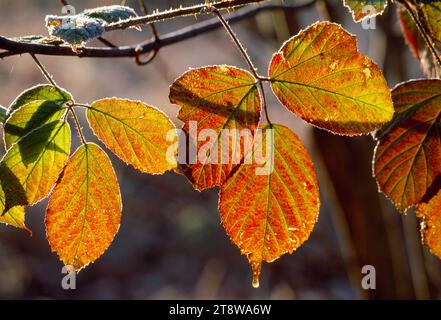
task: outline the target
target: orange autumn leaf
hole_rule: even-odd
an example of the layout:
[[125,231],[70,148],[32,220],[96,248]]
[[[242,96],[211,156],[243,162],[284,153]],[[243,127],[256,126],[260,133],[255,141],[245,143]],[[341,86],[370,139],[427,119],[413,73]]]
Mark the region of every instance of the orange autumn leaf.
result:
[[417,215],[418,217],[422,218],[421,231],[423,242],[430,248],[431,252],[438,256],[441,260],[441,190],[439,190],[437,195],[434,196],[431,200],[426,203],[423,203],[418,206]]
[[352,14],[354,21],[358,22],[366,18],[370,18],[383,13],[387,5],[387,0],[344,0],[344,5],[349,8]]
[[269,71],[273,91],[282,104],[295,114],[311,124],[338,134],[351,135],[365,134],[377,129],[392,119],[393,113],[393,107],[389,89],[380,69],[368,58],[357,51],[357,44],[355,36],[351,35],[338,24],[326,22],[318,22],[285,42],[279,51],[274,55],[270,64]]
[[176,138],[176,132],[174,126],[164,113],[153,107],[141,102],[124,99],[109,98],[94,101],[91,106],[87,111],[87,119],[95,135],[111,150],[121,159],[142,172],[153,174],[161,174],[176,167],[175,154],[167,155],[167,151],[170,145]]
[[416,80],[398,85],[392,92],[393,99],[396,113],[393,121],[378,134],[378,143],[375,151],[374,162],[374,175],[382,192],[386,194],[402,212],[420,201],[437,176],[441,173],[441,145],[440,141],[441,95],[441,80]]
[[222,223],[230,238],[248,258],[253,271],[253,286],[258,286],[258,279],[261,269],[262,261],[271,262],[288,252],[295,250],[309,237],[317,220],[319,211],[319,194],[316,176],[311,158],[299,138],[289,129],[281,125],[266,125],[258,132],[252,153],[247,154],[245,158],[251,161],[240,166],[232,177],[222,184],[220,193],[219,208]]
[[88,143],[78,148],[69,160],[67,164],[62,177],[52,193],[46,212],[46,228],[47,238],[53,251],[57,253],[64,264],[73,266],[77,271],[93,262],[103,254],[112,241],[119,228],[122,208],[121,199],[118,182],[110,160],[104,151],[97,144]]
[[[196,147],[194,154],[189,154],[190,159],[187,164],[183,165],[183,172],[191,182],[196,190],[201,190],[219,185],[227,178],[243,157],[246,144],[239,134],[240,130],[248,130],[250,145],[252,141],[252,135],[256,129],[260,118],[261,103],[258,91],[256,87],[256,80],[248,71],[225,65],[205,67],[188,71],[176,80],[171,87],[169,97],[171,102],[180,106],[178,117],[184,123],[183,130],[189,136],[190,144]],[[206,132],[212,133],[212,136],[204,136]],[[202,154],[202,158],[198,155]]]

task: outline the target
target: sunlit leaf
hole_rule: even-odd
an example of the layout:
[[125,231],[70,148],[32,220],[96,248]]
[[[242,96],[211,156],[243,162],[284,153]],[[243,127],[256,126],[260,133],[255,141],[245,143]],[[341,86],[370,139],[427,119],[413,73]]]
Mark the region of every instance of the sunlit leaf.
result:
[[16,206],[6,211],[2,216],[0,213],[0,223],[2,223],[25,230],[28,232],[32,235],[32,231],[25,225],[25,208],[22,206]]
[[422,15],[424,25],[428,30],[431,36],[438,41],[441,42],[441,5],[440,1],[426,1],[423,4],[422,2],[418,3],[420,18]]
[[317,181],[312,161],[307,151],[297,136],[286,127],[279,125],[263,125],[261,140],[256,138],[252,154],[247,154],[246,159],[253,159],[240,166],[232,177],[222,184],[220,193],[219,208],[222,223],[231,239],[249,259],[253,272],[253,285],[258,287],[258,278],[260,273],[262,261],[271,262],[288,252],[295,250],[308,238],[317,220],[319,211],[319,195]]
[[392,92],[396,114],[392,122],[378,134],[379,139],[374,158],[374,173],[380,188],[394,203],[402,212],[419,202],[435,179],[441,172],[440,116],[441,112],[441,80],[417,80],[398,85]]
[[287,41],[278,52],[274,55],[270,65],[270,73],[272,89],[282,104],[292,112],[308,122],[337,134],[352,135],[368,133],[378,128],[393,118],[393,108],[389,88],[379,68],[368,58],[357,51],[356,38],[343,29],[340,25],[327,22],[318,22]]
[[108,248],[119,228],[122,208],[120,192],[116,176],[111,163],[105,152],[97,145],[89,143],[78,148],[69,160],[64,171],[62,178],[56,186],[50,198],[46,214],[46,226],[47,238],[53,251],[57,253],[64,264],[73,266],[77,271],[98,259]]
[[138,101],[127,100],[111,98],[94,101],[91,106],[87,111],[87,118],[92,129],[99,139],[120,158],[125,162],[133,166],[140,171],[152,174],[160,174],[176,167],[176,154],[167,155],[167,151],[176,138],[176,130],[174,126],[164,113],[153,107]]
[[73,99],[70,93],[64,89],[58,88],[48,84],[42,84],[28,89],[23,92],[13,101],[8,110],[8,116],[15,110],[28,103],[33,102],[37,100],[50,100],[57,104],[62,105],[68,101]]
[[[421,66],[425,74],[429,77],[434,77],[436,78],[438,74],[441,74],[441,70],[439,66],[433,56],[432,52],[426,44],[423,36],[416,25],[411,16],[404,6],[400,5],[398,7],[398,15],[400,23],[401,28],[406,42],[411,49],[416,58],[420,61]],[[441,42],[437,41],[435,38],[431,37],[434,47],[441,53]]]
[[[222,65],[205,67],[188,71],[176,80],[170,88],[170,101],[180,106],[178,117],[184,124],[183,129],[188,136],[189,141],[188,160],[187,164],[182,166],[184,173],[196,189],[200,190],[219,185],[227,178],[243,157],[245,146],[246,133],[249,133],[250,141],[259,121],[261,107],[259,94],[255,84],[256,80],[249,72],[233,67]],[[239,134],[242,129],[244,135],[241,139]]]
[[383,13],[387,5],[387,0],[344,0],[344,5],[349,8],[352,13],[353,19],[357,22],[363,19],[375,16]]
[[421,231],[423,240],[426,245],[430,248],[431,252],[438,256],[441,260],[441,190],[439,190],[437,195],[436,195],[427,203],[423,203],[418,206],[417,215],[421,218],[423,222],[421,226]]
[[33,204],[47,196],[61,173],[69,155],[71,138],[69,125],[65,122],[61,121],[54,121],[35,130],[30,133],[10,148],[0,163],[0,180],[6,196],[6,210],[15,206],[20,205]]
[[28,103],[11,113],[4,127],[5,132],[4,135],[4,140],[6,149],[10,148],[12,144],[16,142],[21,138],[33,130],[43,125],[60,119],[67,109],[60,103],[50,100],[37,100]]

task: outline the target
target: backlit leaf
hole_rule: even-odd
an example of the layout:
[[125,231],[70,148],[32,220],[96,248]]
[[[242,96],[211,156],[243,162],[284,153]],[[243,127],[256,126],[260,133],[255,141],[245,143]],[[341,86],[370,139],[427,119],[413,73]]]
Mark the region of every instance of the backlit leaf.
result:
[[263,126],[260,142],[257,133],[253,154],[247,154],[246,159],[253,159],[246,164],[241,165],[232,177],[222,184],[220,193],[219,208],[222,223],[231,239],[240,249],[242,254],[246,254],[253,270],[253,286],[258,286],[258,278],[260,273],[262,261],[271,262],[288,252],[295,250],[308,238],[317,220],[319,211],[319,195],[317,181],[313,164],[307,151],[297,136],[286,127],[279,125],[268,126],[267,124]]
[[426,1],[426,2],[418,4],[419,10],[419,14],[422,19],[425,26],[428,30],[431,36],[438,41],[441,42],[441,3],[438,1]]
[[420,59],[421,40],[424,41],[421,36],[418,29],[411,16],[405,8],[405,7],[400,5],[397,11],[401,28],[406,42],[418,60]]
[[116,176],[111,163],[105,152],[97,145],[89,143],[78,148],[69,160],[64,171],[62,178],[56,186],[51,196],[46,213],[46,226],[47,238],[53,251],[57,253],[65,265],[71,265],[78,271],[100,257],[110,245],[119,228],[122,208],[120,192]]
[[87,119],[96,136],[111,150],[120,158],[125,162],[133,166],[140,171],[152,174],[161,174],[176,167],[176,154],[166,155],[171,144],[176,138],[176,130],[172,122],[168,119],[166,115],[159,110],[142,102],[112,98],[110,98],[94,101],[91,106],[87,111]]
[[21,138],[33,130],[43,125],[60,119],[66,110],[62,103],[50,100],[37,100],[28,103],[11,113],[4,127],[5,132],[4,135],[4,140],[6,149],[10,148],[12,144],[16,142]]
[[270,73],[272,89],[282,104],[292,112],[308,122],[337,134],[352,135],[368,133],[378,128],[393,118],[393,108],[389,88],[379,68],[368,58],[357,51],[356,38],[343,29],[340,25],[327,22],[319,22],[306,29],[284,43],[281,49],[274,55],[270,65]]
[[380,188],[394,203],[402,212],[419,202],[435,179],[441,172],[441,145],[440,141],[441,93],[441,80],[417,80],[398,85],[392,92],[396,114],[392,122],[379,133],[379,141],[376,148],[374,159],[374,174]]
[[33,102],[37,100],[50,100],[60,105],[62,105],[68,101],[73,99],[70,93],[68,93],[65,89],[57,88],[51,85],[47,84],[42,84],[28,89],[21,93],[12,103],[9,108],[8,112],[8,116],[15,110],[28,103]]
[[183,165],[183,172],[192,183],[195,189],[200,190],[219,185],[228,177],[243,157],[245,145],[245,139],[240,137],[240,130],[245,136],[248,132],[252,143],[252,135],[256,129],[259,121],[261,107],[259,94],[255,84],[256,80],[249,72],[230,66],[221,65],[205,67],[188,71],[176,80],[171,87],[169,97],[171,102],[180,106],[178,117],[184,124],[183,129],[188,136],[189,142],[189,158],[187,164]]
[[25,225],[25,208],[22,206],[15,206],[7,211],[2,215],[0,215],[0,222],[9,225],[22,229],[26,230],[29,234],[33,235],[30,229]]
[[417,214],[423,221],[421,228],[422,237],[425,244],[430,248],[431,252],[438,256],[441,260],[441,190],[439,190],[437,195],[432,198],[428,203],[423,203],[418,206]]
[[344,0],[344,5],[349,8],[352,13],[353,19],[357,22],[365,18],[372,17],[383,13],[387,5],[387,0]]
[[61,121],[54,121],[35,130],[30,133],[10,148],[0,163],[0,179],[6,198],[6,210],[18,205],[34,204],[48,195],[61,173],[69,155],[71,138],[69,125],[65,122]]

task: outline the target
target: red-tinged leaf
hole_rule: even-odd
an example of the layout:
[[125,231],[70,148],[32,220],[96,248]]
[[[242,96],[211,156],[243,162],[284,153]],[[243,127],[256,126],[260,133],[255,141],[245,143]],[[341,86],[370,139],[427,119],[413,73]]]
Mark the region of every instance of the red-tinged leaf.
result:
[[393,121],[380,132],[374,158],[374,175],[382,192],[386,194],[402,212],[419,202],[441,171],[440,117],[441,113],[441,80],[417,80],[398,85],[392,92],[396,113]]
[[105,152],[97,145],[89,143],[78,148],[69,160],[67,164],[62,177],[52,193],[46,212],[46,226],[47,238],[53,251],[57,253],[65,265],[71,265],[78,271],[94,261],[104,253],[112,241],[119,228],[122,208],[120,192],[116,176],[111,163]]
[[[170,88],[170,101],[180,106],[178,117],[184,124],[183,129],[189,137],[190,145],[195,146],[195,151],[187,150],[190,154],[188,163],[183,166],[183,171],[196,190],[201,190],[219,185],[226,180],[243,157],[244,149],[252,143],[252,136],[258,125],[261,107],[259,94],[255,84],[256,80],[249,72],[230,66],[221,65],[205,67],[188,71],[176,80]],[[251,142],[248,144],[244,142],[246,138],[240,137],[239,132],[243,129],[247,130]],[[204,135],[205,131],[212,133],[212,139]]]
[[387,5],[387,0],[344,0],[344,5],[349,8],[352,14],[354,21],[358,22],[366,18],[370,18],[383,13]]
[[113,152],[121,159],[142,172],[153,174],[161,174],[169,170],[176,168],[176,154],[172,154],[168,155],[167,151],[176,138],[176,130],[172,122],[159,110],[142,102],[113,98],[108,98],[93,102],[91,106],[87,111],[87,119],[96,136]]
[[417,59],[420,60],[420,50],[424,40],[422,38],[417,27],[412,18],[404,6],[399,5],[397,8],[397,11],[401,28],[406,42]]
[[377,129],[392,119],[393,113],[393,107],[388,86],[379,68],[368,58],[357,51],[356,37],[351,35],[339,25],[327,22],[319,22],[306,29],[284,43],[281,49],[273,56],[269,71],[272,89],[282,104],[292,112],[311,124],[338,134],[351,135],[365,134]]
[[19,205],[33,205],[47,196],[58,179],[63,169],[69,155],[71,139],[69,124],[63,121],[53,121],[36,129],[14,144],[8,151],[0,163],[0,179],[5,195],[6,210]]
[[420,204],[418,207],[417,214],[421,219],[422,217],[421,232],[423,241],[430,249],[432,253],[436,255],[441,259],[441,190],[439,190],[437,195],[434,196],[429,202]]
[[231,239],[240,249],[242,254],[246,254],[253,270],[253,286],[258,286],[258,278],[260,273],[262,261],[271,262],[288,252],[295,250],[308,238],[317,220],[319,211],[319,197],[318,186],[313,164],[307,151],[297,136],[286,127],[279,125],[264,125],[261,132],[257,132],[253,152],[246,155],[245,159],[249,161],[239,167],[232,177],[222,184],[220,193],[219,208],[222,223]]

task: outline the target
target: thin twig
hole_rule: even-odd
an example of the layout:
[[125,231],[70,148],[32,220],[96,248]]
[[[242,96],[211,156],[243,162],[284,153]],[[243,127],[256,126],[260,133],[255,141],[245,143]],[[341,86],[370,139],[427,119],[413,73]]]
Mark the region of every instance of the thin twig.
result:
[[265,115],[267,121],[270,125],[272,124],[269,117],[267,108],[266,99],[264,88],[262,82],[263,77],[258,74],[257,70],[242,44],[232,29],[222,15],[218,9],[209,5],[207,9],[215,14],[221,22],[224,28],[227,32],[239,50],[244,59],[247,63],[251,72],[255,76],[257,83],[258,87],[257,87],[259,94],[262,99],[262,103]]
[[[159,42],[153,40],[149,40],[132,46],[123,46],[116,48],[90,47],[83,47],[79,52],[73,52],[70,46],[64,45],[62,46],[24,42],[17,38],[10,39],[5,37],[0,36],[0,49],[7,50],[0,53],[0,59],[24,53],[31,53],[43,55],[70,56],[93,58],[107,58],[136,57],[136,55],[152,51],[152,50],[175,44],[216,29],[223,26],[217,18],[213,18],[181,29],[173,32],[162,35]],[[254,7],[245,8],[231,14],[226,20],[231,23],[236,22],[255,15],[262,11],[282,9],[285,10],[295,10],[307,8],[314,4],[316,0],[311,1],[297,5],[270,4]]]
[[[147,60],[142,61],[141,58],[141,54],[137,54],[135,57],[135,61],[137,65],[144,66],[148,64],[154,60],[158,53],[160,49],[160,47],[153,49],[150,55]],[[160,38],[158,32],[154,23],[152,23],[148,25],[153,35],[153,40],[157,45],[160,41]],[[139,3],[141,10],[144,15],[148,15],[148,10],[144,0],[139,0]]]
[[82,129],[79,122],[78,118],[72,106],[71,107],[70,105],[69,110],[73,117],[75,124],[76,127],[81,140],[81,142],[84,146],[87,143],[82,131]]
[[58,86],[55,82],[52,77],[49,73],[41,63],[35,55],[36,54],[30,53],[30,55],[44,76],[54,87],[58,88]]

